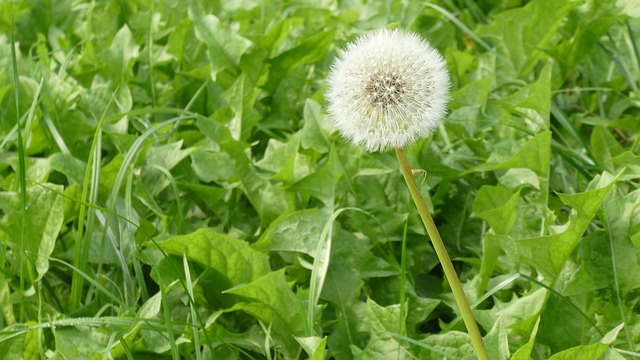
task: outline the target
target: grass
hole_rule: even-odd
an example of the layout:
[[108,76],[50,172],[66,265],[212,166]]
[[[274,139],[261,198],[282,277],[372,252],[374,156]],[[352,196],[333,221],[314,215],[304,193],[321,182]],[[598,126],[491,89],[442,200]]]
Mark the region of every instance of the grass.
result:
[[225,2],[143,0],[33,1],[0,2],[0,357],[8,359],[116,358],[121,359],[273,359],[476,358],[456,303],[391,152],[371,154],[359,150],[340,137],[325,110],[325,77],[339,49],[362,33],[385,26],[406,28],[422,35],[444,54],[452,77],[450,112],[437,133],[404,150],[423,196],[462,283],[491,359],[639,358],[640,333],[636,302],[640,284],[640,204],[638,137],[640,60],[637,41],[640,23],[632,8],[617,8],[614,2],[475,2],[463,1],[409,2],[261,1]]

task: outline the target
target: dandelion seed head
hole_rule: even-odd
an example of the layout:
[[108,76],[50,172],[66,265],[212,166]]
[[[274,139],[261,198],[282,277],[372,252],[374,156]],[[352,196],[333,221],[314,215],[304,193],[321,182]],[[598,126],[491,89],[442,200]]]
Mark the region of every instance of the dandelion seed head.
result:
[[329,105],[328,109],[338,130],[349,140],[369,151],[382,151],[392,148],[402,147],[428,135],[434,131],[445,114],[449,88],[449,77],[444,60],[440,54],[424,40],[415,34],[400,30],[381,29],[363,36],[348,45],[335,61],[328,77],[328,90],[326,94]]

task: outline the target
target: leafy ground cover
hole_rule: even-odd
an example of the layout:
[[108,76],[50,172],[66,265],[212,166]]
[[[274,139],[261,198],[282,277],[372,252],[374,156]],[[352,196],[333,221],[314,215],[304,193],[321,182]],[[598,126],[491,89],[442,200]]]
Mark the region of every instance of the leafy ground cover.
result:
[[623,359],[640,357],[640,159],[639,152],[640,100],[639,8],[634,1],[463,1],[415,2],[255,0],[229,1],[110,0],[0,1],[0,356],[4,359],[162,358],[185,359],[324,359],[474,359],[470,341],[392,153],[366,153],[344,141],[333,128],[324,106],[325,76],[340,47],[366,31],[386,26],[414,30],[443,52],[451,71],[452,91],[449,114],[437,133],[407,150],[471,303],[493,359]]

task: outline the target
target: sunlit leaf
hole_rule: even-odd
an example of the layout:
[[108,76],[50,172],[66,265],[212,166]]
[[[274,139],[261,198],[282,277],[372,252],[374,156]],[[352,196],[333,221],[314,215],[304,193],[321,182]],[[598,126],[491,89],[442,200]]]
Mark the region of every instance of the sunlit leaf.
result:
[[266,274],[270,271],[267,255],[252,249],[247,243],[224,234],[217,233],[209,229],[201,229],[193,233],[173,237],[159,244],[162,249],[168,253],[180,256],[186,254],[187,258],[224,275],[232,285],[237,285],[251,282]]
[[62,187],[54,184],[44,184],[47,188],[38,186],[27,189],[27,206],[24,210],[21,205],[21,198],[19,194],[10,192],[0,192],[0,209],[7,214],[0,223],[2,232],[0,236],[5,241],[12,244],[16,251],[23,252],[37,271],[38,276],[36,280],[40,279],[49,270],[49,257],[53,250],[64,219],[63,198],[52,190],[62,192]]

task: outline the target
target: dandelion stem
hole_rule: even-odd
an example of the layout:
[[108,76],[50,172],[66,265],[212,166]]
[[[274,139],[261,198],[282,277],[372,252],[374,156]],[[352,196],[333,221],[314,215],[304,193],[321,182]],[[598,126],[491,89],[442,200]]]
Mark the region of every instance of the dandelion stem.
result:
[[444,272],[446,278],[449,283],[455,299],[460,311],[473,345],[476,355],[479,360],[490,360],[485,345],[463,289],[441,237],[429,211],[426,203],[419,189],[405,153],[402,148],[396,148],[396,154],[405,180],[415,204],[422,219]]

